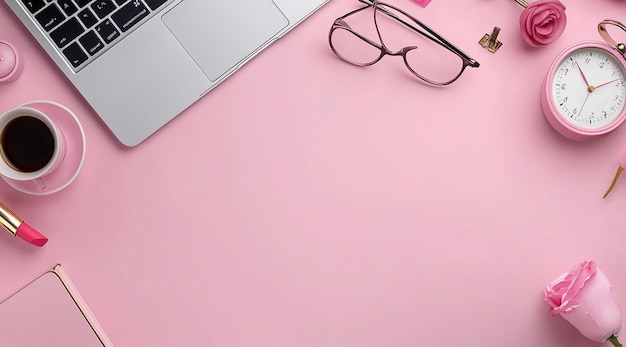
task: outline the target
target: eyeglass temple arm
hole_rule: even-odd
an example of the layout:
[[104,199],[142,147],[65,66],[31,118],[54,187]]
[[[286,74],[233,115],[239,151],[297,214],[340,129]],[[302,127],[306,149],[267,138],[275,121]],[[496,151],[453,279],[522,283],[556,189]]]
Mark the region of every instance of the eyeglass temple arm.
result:
[[[385,14],[397,20],[413,30],[425,36],[434,41],[444,45],[459,54],[464,59],[473,67],[478,67],[479,63],[474,59],[470,57],[465,53],[450,42],[448,41],[429,27],[415,18],[409,15],[403,11],[393,6],[386,4],[381,4],[384,6],[390,7],[402,13],[408,17],[412,20],[417,24],[426,30],[427,32],[415,27],[409,23],[403,20],[394,14],[388,11],[382,7],[378,7],[379,10]],[[374,6],[374,2],[371,0],[358,0],[361,2],[370,6]],[[429,34],[435,37],[429,36]]]

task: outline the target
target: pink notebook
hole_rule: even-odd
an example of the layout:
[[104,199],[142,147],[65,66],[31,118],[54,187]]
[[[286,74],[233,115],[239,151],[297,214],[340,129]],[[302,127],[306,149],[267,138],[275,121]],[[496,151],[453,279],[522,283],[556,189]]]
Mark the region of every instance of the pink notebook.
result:
[[0,303],[0,346],[28,346],[65,347],[69,346],[94,347],[108,347],[113,346],[69,279],[59,263],[51,270],[46,272],[24,287]]

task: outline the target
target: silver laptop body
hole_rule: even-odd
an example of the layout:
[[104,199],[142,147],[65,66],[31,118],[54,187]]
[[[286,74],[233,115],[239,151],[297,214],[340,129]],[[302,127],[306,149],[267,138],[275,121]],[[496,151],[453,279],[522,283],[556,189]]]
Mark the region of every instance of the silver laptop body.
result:
[[87,101],[121,143],[127,146],[136,146],[233,73],[241,66],[322,6],[327,0],[77,0],[4,0],[71,82]]

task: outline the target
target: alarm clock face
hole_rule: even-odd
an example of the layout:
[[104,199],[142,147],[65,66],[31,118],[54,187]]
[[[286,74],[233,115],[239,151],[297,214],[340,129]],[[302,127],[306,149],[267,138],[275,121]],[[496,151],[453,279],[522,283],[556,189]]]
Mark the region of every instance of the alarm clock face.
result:
[[604,128],[621,118],[623,113],[626,99],[626,73],[622,64],[611,52],[595,47],[584,47],[572,51],[563,58],[556,68],[551,84],[552,100],[555,108],[565,122],[576,128],[591,131]]

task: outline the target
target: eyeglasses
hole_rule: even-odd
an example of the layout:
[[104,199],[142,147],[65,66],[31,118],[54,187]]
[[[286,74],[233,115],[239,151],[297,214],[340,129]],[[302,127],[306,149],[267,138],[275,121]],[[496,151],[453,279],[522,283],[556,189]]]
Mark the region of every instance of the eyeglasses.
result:
[[[359,66],[370,66],[381,60],[385,55],[402,56],[406,66],[410,72],[427,83],[441,86],[450,84],[460,77],[467,66],[474,67],[479,67],[479,63],[417,19],[397,7],[374,0],[358,0],[367,5],[350,12],[334,21],[329,33],[329,43],[332,50],[338,57],[349,63]],[[411,42],[413,46],[402,46],[398,49],[392,50],[392,45],[399,40],[404,44]],[[370,17],[373,13],[373,24]]]

